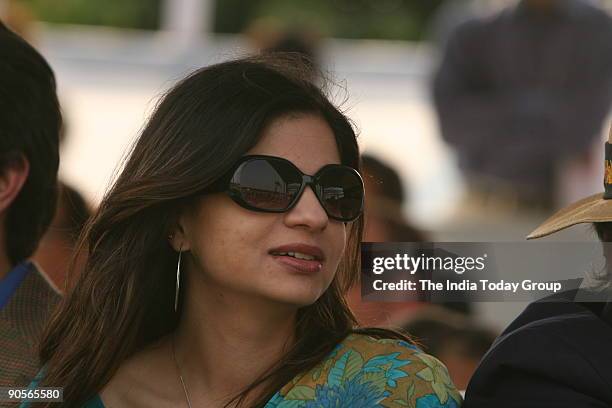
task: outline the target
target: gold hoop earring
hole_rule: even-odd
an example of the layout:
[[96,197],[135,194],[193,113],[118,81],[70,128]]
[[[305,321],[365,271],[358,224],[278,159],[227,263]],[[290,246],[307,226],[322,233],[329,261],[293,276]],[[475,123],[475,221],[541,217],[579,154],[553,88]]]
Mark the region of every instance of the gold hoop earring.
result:
[[179,295],[180,283],[180,270],[182,254],[182,247],[181,245],[179,252],[177,267],[176,274],[176,283],[175,296],[174,309],[177,313]]

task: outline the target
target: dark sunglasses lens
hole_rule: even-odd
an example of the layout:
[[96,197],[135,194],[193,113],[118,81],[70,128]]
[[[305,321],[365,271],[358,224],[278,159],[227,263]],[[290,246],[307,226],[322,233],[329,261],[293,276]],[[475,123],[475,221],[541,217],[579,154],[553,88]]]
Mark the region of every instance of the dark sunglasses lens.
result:
[[253,159],[243,163],[235,172],[230,182],[229,188],[231,192],[237,196],[245,203],[252,207],[259,209],[277,211],[286,209],[291,203],[295,196],[299,191],[301,183],[301,176],[289,164],[282,161],[278,161],[262,159]]
[[319,185],[320,196],[329,215],[338,219],[345,220],[350,220],[355,218],[361,213],[364,194],[364,190],[362,182],[360,178],[357,174],[346,168],[340,167],[331,167],[323,172],[319,178]]

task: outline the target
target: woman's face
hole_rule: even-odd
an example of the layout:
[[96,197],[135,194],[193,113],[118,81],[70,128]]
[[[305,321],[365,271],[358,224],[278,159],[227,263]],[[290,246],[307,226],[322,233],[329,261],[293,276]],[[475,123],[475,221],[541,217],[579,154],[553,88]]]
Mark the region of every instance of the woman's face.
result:
[[[286,213],[265,213],[248,210],[235,203],[224,193],[204,195],[197,206],[182,217],[181,222],[184,233],[183,249],[189,249],[192,256],[188,258],[189,273],[209,290],[221,296],[231,293],[294,305],[298,307],[311,304],[319,298],[331,283],[345,248],[348,225],[329,219],[311,188],[307,187],[294,207]],[[274,120],[263,132],[259,143],[247,153],[281,157],[290,161],[306,174],[314,175],[323,165],[341,163],[333,132],[325,120],[312,114],[292,114]],[[320,269],[306,270],[295,266],[300,261],[288,255],[278,255],[277,252],[299,252],[310,253],[320,250],[323,256]]]

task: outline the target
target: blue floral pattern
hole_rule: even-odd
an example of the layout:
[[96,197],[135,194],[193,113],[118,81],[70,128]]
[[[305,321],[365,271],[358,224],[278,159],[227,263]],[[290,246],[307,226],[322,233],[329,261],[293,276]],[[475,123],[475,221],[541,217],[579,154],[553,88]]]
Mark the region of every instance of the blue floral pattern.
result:
[[388,407],[427,408],[459,408],[462,400],[449,377],[446,368],[437,359],[422,352],[415,346],[405,341],[390,339],[376,339],[368,336],[353,334],[340,343],[326,359],[309,372],[298,377],[282,389],[267,403],[266,408],[365,408]]

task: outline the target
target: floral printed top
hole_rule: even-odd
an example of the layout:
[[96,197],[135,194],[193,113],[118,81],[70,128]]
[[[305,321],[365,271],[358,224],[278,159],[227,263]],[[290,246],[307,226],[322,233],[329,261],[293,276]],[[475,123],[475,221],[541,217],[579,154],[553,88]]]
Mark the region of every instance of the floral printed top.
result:
[[443,408],[459,408],[462,401],[461,397],[451,381],[444,365],[435,358],[420,351],[417,347],[404,341],[392,339],[377,339],[364,335],[352,334],[336,347],[327,359],[308,372],[295,378],[292,382],[283,387],[267,404],[265,408],[372,408],[376,407]]
[[[450,379],[446,368],[440,361],[422,352],[415,346],[404,341],[392,339],[376,339],[362,334],[351,334],[333,350],[327,358],[311,370],[297,377],[276,393],[264,408],[405,408],[460,408],[462,399]],[[83,408],[105,408],[100,398],[96,396],[86,404]],[[29,407],[29,403],[22,403],[21,408]],[[35,386],[36,381],[29,387]]]

